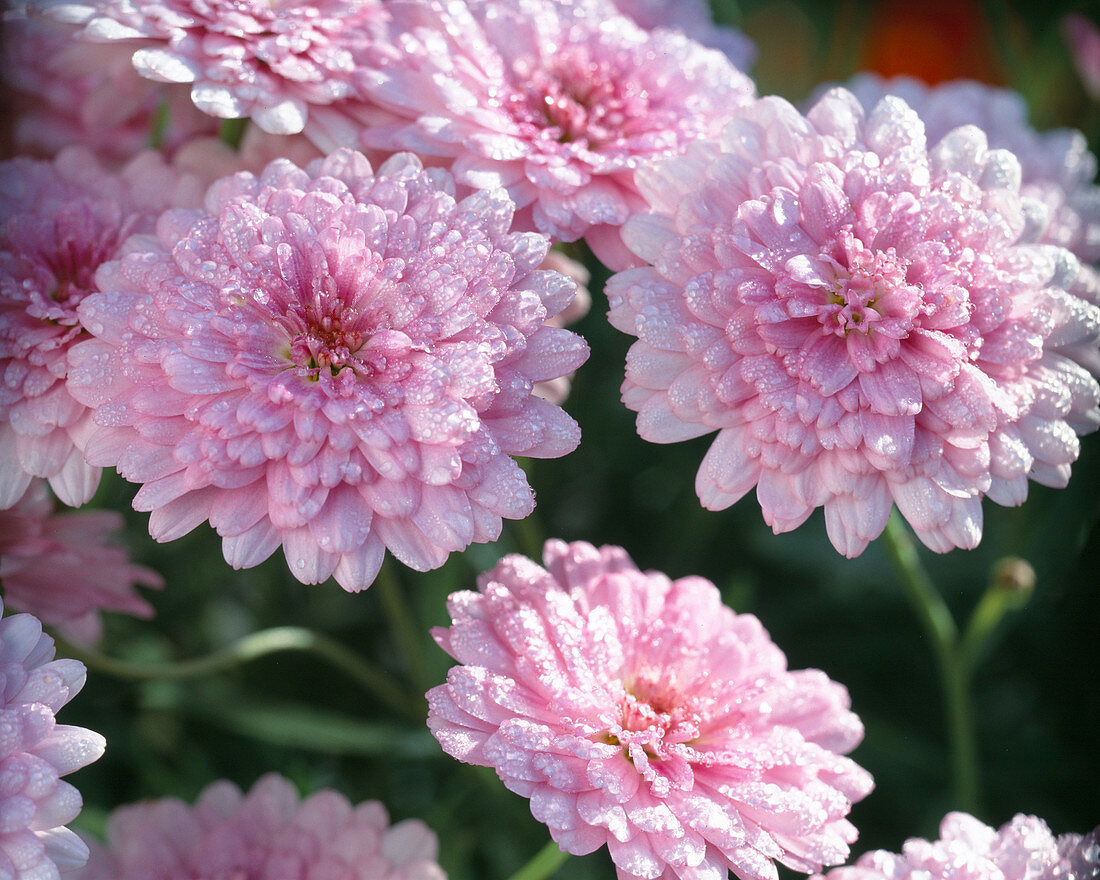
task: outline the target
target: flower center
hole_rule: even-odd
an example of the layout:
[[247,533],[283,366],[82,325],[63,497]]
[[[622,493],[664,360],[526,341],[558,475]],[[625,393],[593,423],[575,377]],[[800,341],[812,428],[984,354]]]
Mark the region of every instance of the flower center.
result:
[[843,231],[838,242],[847,259],[847,267],[837,264],[836,277],[827,295],[825,307],[819,315],[822,324],[837,335],[844,336],[855,330],[868,335],[889,310],[889,300],[908,287],[905,275],[905,267],[893,248],[882,251],[872,251],[849,232]]
[[614,70],[607,61],[594,59],[585,46],[572,46],[556,56],[550,66],[525,56],[512,63],[516,81],[522,84],[521,89],[509,102],[512,115],[522,126],[531,128],[530,135],[562,143],[583,142],[591,149],[616,141],[631,120],[645,117],[648,106],[647,95],[623,72]]
[[370,379],[375,382],[398,382],[411,371],[407,356],[417,345],[403,332],[384,326],[373,326],[361,311],[352,307],[336,292],[332,278],[320,280],[320,289],[310,298],[289,303],[285,315],[276,319],[290,338],[283,355],[295,366],[297,374],[313,381],[336,381],[337,386],[343,388],[358,379]]

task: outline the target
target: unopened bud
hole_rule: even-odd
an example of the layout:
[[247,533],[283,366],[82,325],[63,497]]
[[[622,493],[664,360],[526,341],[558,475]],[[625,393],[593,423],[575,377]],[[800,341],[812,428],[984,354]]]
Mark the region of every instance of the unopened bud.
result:
[[1009,556],[997,561],[992,570],[990,585],[991,588],[1010,595],[1021,605],[1029,599],[1034,590],[1036,582],[1036,574],[1034,568],[1025,560],[1019,557]]

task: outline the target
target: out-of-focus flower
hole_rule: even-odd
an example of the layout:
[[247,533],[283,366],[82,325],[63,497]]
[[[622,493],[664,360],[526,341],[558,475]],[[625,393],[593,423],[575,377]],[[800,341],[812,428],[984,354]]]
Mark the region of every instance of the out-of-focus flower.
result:
[[668,28],[679,30],[689,37],[706,46],[721,50],[739,70],[745,71],[749,69],[756,54],[756,48],[747,36],[731,27],[718,26],[714,22],[710,5],[704,0],[610,0],[612,6],[645,29]]
[[75,25],[79,38],[98,43],[119,42],[132,52],[132,64],[140,75],[155,82],[189,84],[191,99],[202,112],[218,118],[250,118],[264,130],[276,134],[295,134],[304,131],[311,108],[327,106],[352,94],[349,79],[372,27],[386,16],[381,0],[322,0],[308,4],[279,0],[211,0],[76,0],[31,0],[31,4],[53,19]]
[[[367,147],[385,150],[409,149],[425,155],[449,157],[457,183],[479,188],[503,185],[518,205],[517,223],[567,242],[584,237],[600,259],[616,269],[636,263],[619,238],[619,225],[643,205],[634,182],[634,170],[650,158],[680,153],[693,139],[712,134],[754,95],[753,83],[722,55],[672,31],[645,32],[626,18],[606,16],[598,3],[588,7],[545,0],[478,0],[468,3],[395,1],[386,6],[392,17],[385,35],[370,46],[371,68],[355,78],[361,94],[374,105],[361,137]],[[373,114],[378,106],[388,113],[388,121]]]
[[53,163],[21,159],[0,163],[0,444],[0,509],[10,507],[23,495],[33,476],[48,478],[59,498],[70,506],[89,500],[99,482],[100,469],[86,464],[76,441],[87,422],[87,410],[68,393],[65,385],[70,347],[86,336],[77,318],[77,306],[95,287],[94,274],[101,263],[118,257],[129,234],[151,231],[159,211],[171,205],[197,204],[201,192],[195,181],[170,169],[156,154],[146,153],[129,162],[118,174],[109,173],[88,150],[75,148],[63,151]]
[[335,790],[321,790],[301,801],[290,781],[271,773],[259,779],[246,795],[229,781],[218,781],[203,790],[194,806],[169,798],[139,802],[116,809],[109,820],[106,846],[91,843],[92,856],[85,868],[73,874],[72,880],[146,880],[151,877],[192,878],[277,878],[281,880],[362,880],[447,880],[436,861],[438,845],[434,833],[421,821],[407,820],[391,826],[384,805],[374,800],[355,806]]
[[197,110],[183,93],[140,77],[132,67],[129,52],[115,44],[96,44],[75,40],[70,31],[51,21],[15,17],[4,20],[2,61],[4,68],[3,88],[9,101],[12,147],[21,154],[51,158],[66,147],[77,145],[90,149],[103,163],[123,164],[154,143],[168,154],[192,137],[216,134],[216,121]]
[[452,627],[432,630],[437,642],[463,665],[452,668],[446,684],[429,691],[429,725],[446,752],[463,762],[493,767],[508,789],[531,799],[531,809],[563,850],[584,855],[606,843],[621,880],[725,877],[730,869],[743,880],[776,878],[775,861],[807,873],[845,860],[857,830],[845,819],[852,804],[871,791],[871,777],[844,755],[862,739],[862,725],[849,708],[847,691],[817,670],[788,671],[785,658],[754,616],[736,614],[722,603],[715,585],[697,576],[672,581],[658,572],[641,573],[621,548],[549,541],[544,551],[546,570],[524,557],[509,556],[479,580],[479,592],[458,592],[449,598]]
[[639,338],[628,354],[623,402],[638,412],[638,433],[654,442],[672,442],[718,430],[695,483],[704,507],[724,509],[755,486],[765,519],[778,532],[793,529],[823,505],[830,540],[845,555],[856,556],[882,531],[894,503],[926,544],[938,552],[979,543],[983,495],[1001,504],[1019,504],[1026,498],[1028,478],[1053,486],[1065,485],[1079,448],[1076,433],[1096,428],[1100,387],[1084,367],[1060,351],[1094,342],[1100,329],[1100,309],[1070,292],[1079,262],[1064,248],[1032,243],[1048,225],[1043,205],[1019,196],[1020,164],[1008,151],[990,149],[977,127],[959,128],[929,148],[918,115],[896,96],[884,99],[869,114],[847,90],[830,90],[804,117],[780,98],[764,98],[726,129],[720,144],[701,144],[638,175],[653,211],[630,220],[623,233],[628,245],[654,265],[617,274],[607,283],[613,325]]
[[60,778],[100,758],[106,745],[101,735],[82,728],[57,724],[54,715],[79,692],[85,681],[85,667],[78,661],[66,659],[54,660],[54,641],[42,633],[40,622],[28,614],[18,614],[0,620],[0,694],[3,698],[0,708],[0,818],[0,876],[17,880],[58,880],[61,873],[82,865],[88,856],[88,847],[64,825],[77,817],[83,804],[78,790]]
[[150,531],[157,540],[174,540],[207,519],[223,537],[224,556],[235,568],[256,565],[282,545],[293,575],[309,584],[333,575],[349,591],[369,586],[387,549],[418,571],[438,567],[452,551],[498,538],[503,518],[523,518],[533,509],[533,494],[512,455],[555,458],[577,447],[580,429],[561,409],[531,395],[532,385],[575,370],[589,354],[583,339],[545,323],[572,301],[576,285],[563,275],[539,270],[550,243],[535,233],[509,233],[514,207],[503,190],[481,192],[456,203],[446,171],[423,168],[411,154],[395,155],[374,174],[363,156],[343,149],[303,170],[282,159],[259,175],[240,174],[212,186],[204,210],[163,214],[156,235],[96,274],[101,293],[82,302],[79,317],[95,338],[72,350],[69,386],[75,398],[96,409],[85,452],[92,463],[116,466],[123,477],[143,484],[133,506],[151,512]]
[[[1063,835],[1056,840],[1045,823],[1036,817],[1019,814],[998,829],[987,826],[969,814],[958,812],[946,815],[940,825],[941,839],[933,842],[917,838],[906,841],[901,855],[880,850],[864,854],[852,866],[833,869],[825,877],[829,880],[1092,880],[1099,862],[1095,851],[1091,852],[1081,835]],[[1095,831],[1092,836],[1092,849],[1095,850]]]
[[[577,292],[571,303],[561,312],[547,321],[550,326],[567,327],[582,319],[588,312],[591,306],[591,296],[587,286],[590,280],[590,272],[582,263],[570,257],[558,249],[551,249],[540,268],[546,270],[559,272],[574,280],[577,285]],[[560,405],[568,396],[571,386],[572,374],[537,383],[532,392],[552,403]]]
[[1094,100],[1100,100],[1100,29],[1082,14],[1072,13],[1064,17],[1062,22],[1063,32],[1072,52],[1074,61],[1085,87]]
[[153,609],[133,590],[136,584],[157,589],[164,583],[155,571],[131,563],[125,548],[108,543],[109,534],[121,530],[124,520],[118,512],[101,510],[54,514],[52,501],[43,481],[34,481],[15,507],[0,512],[0,581],[8,607],[30,612],[48,625],[62,625],[67,636],[88,642],[97,640],[101,631],[99,610],[118,611],[142,617],[152,617]]

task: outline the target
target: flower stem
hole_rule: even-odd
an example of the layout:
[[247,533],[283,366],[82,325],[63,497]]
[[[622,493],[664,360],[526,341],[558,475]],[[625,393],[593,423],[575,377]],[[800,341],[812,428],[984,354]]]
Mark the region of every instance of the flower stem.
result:
[[543,880],[552,876],[556,871],[568,858],[570,854],[561,850],[555,842],[551,840],[529,861],[511,876],[508,880]]
[[89,648],[80,647],[58,640],[64,654],[82,661],[90,668],[102,674],[135,681],[180,680],[208,676],[271,653],[286,651],[297,651],[315,654],[346,674],[364,689],[401,714],[420,720],[422,713],[418,701],[414,704],[386,673],[356,652],[333,639],[306,628],[286,626],[268,629],[253,633],[207,655],[180,661],[145,664],[131,662],[111,657]]
[[223,119],[219,126],[219,139],[224,143],[235,150],[239,148],[242,139],[249,120],[246,118],[232,118],[228,119]]
[[958,627],[949,609],[921,563],[914,543],[896,511],[891,516],[884,533],[885,545],[912,606],[919,616],[932,643],[939,669],[949,733],[955,800],[958,808],[973,813],[977,812],[980,788],[978,760],[971,695],[971,666],[960,639]]

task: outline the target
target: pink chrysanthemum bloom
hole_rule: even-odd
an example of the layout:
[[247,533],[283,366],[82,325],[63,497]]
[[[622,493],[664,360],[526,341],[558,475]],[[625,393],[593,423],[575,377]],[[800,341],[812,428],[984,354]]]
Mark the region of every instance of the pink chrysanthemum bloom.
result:
[[155,82],[189,84],[192,102],[205,113],[220,118],[249,117],[264,130],[276,134],[302,133],[312,108],[322,108],[351,95],[350,79],[356,58],[370,38],[370,29],[386,16],[381,0],[322,0],[307,4],[277,0],[33,0],[31,4],[56,20],[79,26],[78,36],[96,43],[120,41],[132,51],[132,64],[140,75]]
[[738,69],[747,72],[756,55],[756,49],[753,43],[747,36],[731,27],[719,26],[714,23],[710,4],[704,0],[610,0],[611,4],[621,14],[630,18],[644,29],[667,28],[676,29],[702,44],[723,51]]
[[85,454],[94,464],[116,466],[124,478],[144,484],[133,504],[151,512],[150,531],[157,540],[174,540],[207,519],[224,538],[225,557],[235,568],[256,565],[282,545],[293,575],[309,584],[332,576],[349,591],[369,586],[387,549],[418,571],[438,567],[452,551],[498,538],[502,517],[523,518],[535,503],[523,472],[509,456],[557,457],[577,447],[580,429],[561,409],[531,395],[532,384],[570,372],[587,359],[587,345],[573,334],[544,324],[569,304],[576,286],[562,275],[537,270],[550,245],[538,234],[509,232],[514,207],[502,190],[482,192],[456,203],[446,171],[426,169],[410,153],[395,156],[374,173],[363,156],[343,149],[303,170],[280,159],[259,175],[240,174],[212,186],[203,211],[166,212],[153,239],[96,275],[102,294],[84,300],[80,320],[97,337],[72,350],[69,386],[74,396],[97,411]]
[[957,812],[946,815],[940,825],[941,839],[933,842],[917,838],[906,841],[900,855],[880,850],[864,854],[852,866],[834,869],[826,875],[827,880],[1091,880],[1099,863],[1095,852],[1090,857],[1081,849],[1082,835],[1063,835],[1056,840],[1043,820],[1019,814],[998,829],[991,828],[968,814]]
[[216,122],[193,106],[184,94],[140,77],[133,69],[129,53],[114,44],[91,44],[73,39],[71,31],[47,20],[15,17],[3,21],[3,86],[9,106],[12,145],[19,154],[51,158],[65,147],[75,145],[86,147],[103,161],[112,165],[125,163],[155,141],[162,151],[171,152],[191,137],[216,134]]
[[96,641],[102,631],[98,610],[118,611],[142,617],[152,617],[153,608],[133,590],[135,585],[158,588],[164,584],[157,572],[131,563],[125,548],[108,543],[109,536],[123,527],[123,518],[118,512],[101,510],[54,514],[54,506],[43,481],[34,481],[22,499],[14,507],[0,512],[0,581],[8,607],[30,612],[48,625],[62,625],[66,636],[87,642]]
[[87,420],[87,410],[66,391],[67,355],[71,346],[86,336],[77,318],[77,306],[95,287],[93,275],[101,263],[119,256],[125,239],[133,233],[151,231],[158,213],[171,204],[195,204],[200,194],[193,181],[167,167],[156,154],[141,154],[117,174],[108,173],[86,149],[66,149],[53,163],[19,159],[0,163],[0,509],[10,507],[23,495],[33,476],[48,478],[59,498],[70,506],[89,500],[99,482],[100,469],[87,464],[77,447]]
[[60,874],[84,863],[89,850],[74,833],[63,826],[78,816],[83,802],[77,789],[59,778],[100,758],[106,745],[102,736],[89,730],[55,723],[55,714],[79,692],[85,681],[85,667],[78,661],[66,659],[54,660],[54,641],[42,633],[40,622],[27,613],[0,619],[0,789],[0,876],[12,880],[58,880]]
[[172,798],[139,802],[116,809],[109,820],[106,847],[92,842],[92,856],[86,867],[73,875],[71,880],[146,880],[153,877],[175,880],[242,880],[248,878],[279,880],[364,880],[447,880],[437,861],[436,835],[421,821],[407,820],[391,826],[384,805],[374,800],[355,806],[334,790],[321,790],[301,801],[290,781],[271,773],[257,781],[246,795],[229,781],[219,781],[205,788],[193,807]]
[[716,133],[754,94],[754,85],[723,56],[671,31],[645,32],[626,18],[606,16],[598,3],[588,8],[546,0],[481,0],[465,3],[396,0],[386,6],[392,17],[386,36],[371,45],[372,69],[356,76],[361,94],[390,114],[389,122],[371,115],[361,139],[369,147],[386,150],[411,149],[422,155],[451,158],[456,182],[474,187],[505,186],[520,210],[519,222],[561,241],[573,241],[583,237],[604,262],[618,269],[636,263],[619,238],[618,226],[643,205],[634,182],[635,169],[650,158],[675,154],[696,138]]
[[1040,200],[1048,207],[1049,221],[1039,241],[1068,247],[1084,264],[1100,262],[1100,187],[1094,183],[1098,166],[1082,132],[1066,129],[1038,132],[1028,122],[1028,108],[1021,94],[974,81],[953,81],[932,87],[911,78],[884,79],[870,74],[860,74],[848,86],[869,113],[887,93],[900,97],[917,113],[924,125],[929,143],[936,143],[958,126],[973,124],[982,129],[991,148],[1009,150],[1019,159],[1021,174],[1020,194]]
[[718,430],[696,478],[699,497],[707,509],[727,508],[755,486],[765,519],[777,533],[795,528],[822,505],[830,540],[846,556],[858,555],[883,529],[894,503],[925,544],[937,551],[976,546],[981,537],[983,495],[1008,506],[1025,500],[1029,478],[1048,485],[1065,485],[1079,448],[1076,432],[1092,431],[1100,420],[1098,383],[1063,348],[1097,342],[1100,310],[1071,292],[1078,261],[1064,248],[1032,243],[1046,226],[1043,205],[1019,196],[1020,163],[1008,151],[989,149],[980,129],[964,126],[929,147],[918,115],[897,97],[886,98],[867,115],[853,94],[838,88],[821,99],[805,117],[779,98],[764,98],[725,130],[721,142],[697,145],[685,157],[659,163],[639,177],[652,210],[629,221],[623,233],[629,246],[654,265],[619,273],[607,284],[612,324],[638,338],[627,357],[623,402],[638,413],[638,433],[653,442],[674,442]]
[[775,861],[805,873],[845,861],[857,831],[845,818],[853,804],[872,790],[871,776],[844,755],[862,739],[862,725],[850,710],[847,691],[817,670],[787,671],[785,657],[753,615],[738,615],[722,604],[716,586],[697,576],[672,581],[658,572],[641,573],[621,548],[555,541],[545,544],[545,570],[525,557],[509,556],[479,580],[479,592],[458,592],[449,597],[452,627],[432,630],[437,642],[462,665],[451,669],[446,684],[430,690],[428,724],[446,752],[465,763],[493,767],[507,788],[530,799],[532,812],[564,851],[585,855],[606,843],[621,880],[718,880],[731,871],[744,880],[776,878]]

